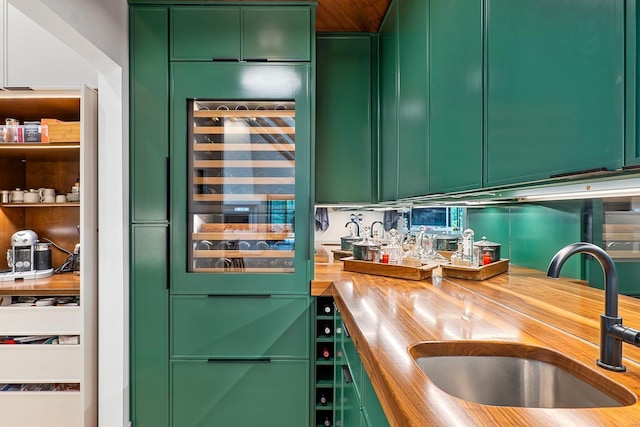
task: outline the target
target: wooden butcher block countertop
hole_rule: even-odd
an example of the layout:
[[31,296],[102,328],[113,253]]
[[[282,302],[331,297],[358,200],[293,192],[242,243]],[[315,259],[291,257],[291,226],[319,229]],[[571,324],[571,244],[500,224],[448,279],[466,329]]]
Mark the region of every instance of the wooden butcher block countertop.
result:
[[[599,319],[604,310],[604,292],[564,279],[549,279],[540,271],[510,266],[510,272],[482,281],[442,278],[436,270],[433,277],[422,281],[405,280],[342,271],[342,262],[330,264],[316,264],[311,295],[333,295],[342,316],[391,425],[399,427],[421,426],[640,426],[640,404],[637,399],[626,406],[613,408],[559,409],[502,407],[477,404],[456,398],[438,389],[418,367],[409,353],[409,348],[418,343],[428,341],[472,341],[516,343],[553,350],[568,356],[588,369],[625,387],[636,396],[640,396],[640,349],[623,343],[625,373],[616,373],[597,367],[594,362],[599,356]],[[625,326],[640,329],[640,299],[619,296],[620,314]]]

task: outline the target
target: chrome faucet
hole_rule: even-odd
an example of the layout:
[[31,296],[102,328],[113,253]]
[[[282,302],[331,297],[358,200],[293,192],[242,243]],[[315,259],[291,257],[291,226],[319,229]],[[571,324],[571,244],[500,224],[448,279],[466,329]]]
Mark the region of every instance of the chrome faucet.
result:
[[564,263],[568,258],[577,253],[586,253],[595,257],[603,269],[605,274],[605,313],[600,315],[600,358],[595,362],[598,366],[612,371],[623,372],[627,369],[622,363],[622,342],[628,343],[640,347],[640,330],[629,328],[622,325],[622,318],[618,316],[618,282],[615,264],[609,255],[601,248],[590,243],[581,242],[568,245],[558,251],[549,264],[547,276],[557,278]]
[[374,238],[374,227],[376,224],[380,224],[380,233],[378,236],[379,239],[383,239],[384,237],[384,225],[382,221],[377,220],[377,221],[372,222],[370,229],[371,230],[370,235],[371,238]]

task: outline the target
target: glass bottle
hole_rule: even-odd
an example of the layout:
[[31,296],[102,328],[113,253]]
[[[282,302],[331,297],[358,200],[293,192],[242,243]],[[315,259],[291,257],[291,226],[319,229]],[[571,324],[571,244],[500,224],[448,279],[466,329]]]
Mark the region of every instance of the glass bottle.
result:
[[462,234],[462,240],[463,238],[462,247],[462,257],[463,261],[468,262],[468,265],[477,265],[474,261],[474,231],[471,229],[465,229]]
[[393,265],[397,265],[401,264],[404,252],[400,243],[398,233],[396,229],[391,229],[389,232],[389,240],[385,250],[389,257],[388,263]]

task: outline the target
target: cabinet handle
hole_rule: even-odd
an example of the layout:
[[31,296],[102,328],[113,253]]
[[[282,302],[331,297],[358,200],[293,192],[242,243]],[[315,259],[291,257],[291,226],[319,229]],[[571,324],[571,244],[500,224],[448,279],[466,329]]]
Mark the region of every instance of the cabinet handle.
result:
[[350,371],[348,365],[342,365],[341,368],[343,373],[343,377],[344,377],[346,383],[352,383],[353,379]]
[[238,358],[219,358],[213,359],[207,359],[207,363],[231,363],[229,362],[236,363],[270,363],[272,358],[246,358],[242,359]]
[[252,57],[250,58],[243,58],[243,61],[250,62],[268,62],[268,58],[264,57]]
[[576,176],[587,176],[592,174],[597,175],[602,172],[609,172],[607,168],[603,167],[599,167],[601,168],[596,168],[570,172],[558,174],[550,175],[550,179],[556,178]]
[[165,182],[166,188],[166,219],[170,219],[171,200],[171,196],[170,192],[171,186],[171,174],[170,161],[170,157],[165,157],[165,168],[166,184]]
[[343,321],[342,326],[342,327],[344,331],[346,336],[349,337],[350,337],[350,335],[346,326]]
[[271,298],[272,294],[208,294],[207,297],[214,298]]
[[239,60],[238,58],[230,57],[214,57],[213,56],[212,61],[217,62],[239,62]]

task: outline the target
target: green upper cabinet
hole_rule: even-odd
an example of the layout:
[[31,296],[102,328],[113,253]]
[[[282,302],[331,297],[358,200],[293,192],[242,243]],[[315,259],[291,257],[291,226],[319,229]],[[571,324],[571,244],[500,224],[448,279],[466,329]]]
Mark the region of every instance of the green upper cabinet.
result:
[[430,99],[429,121],[430,131],[430,191],[436,193],[480,188],[482,184],[483,101],[483,16],[482,3],[475,0],[430,0],[430,7],[429,89]]
[[266,59],[270,61],[311,61],[311,34],[310,29],[315,27],[310,7],[270,6],[268,7],[243,8],[243,36],[242,40],[243,54],[243,60],[259,60]]
[[374,201],[372,126],[372,38],[369,34],[323,35],[316,40],[317,60],[316,143],[316,203],[341,203],[360,202],[369,203]]
[[421,0],[397,0],[398,28],[399,94],[398,99],[398,197],[407,197],[427,194],[429,190],[429,170],[428,166],[429,144],[428,117],[429,77],[427,47],[428,2]]
[[640,8],[637,8],[636,2],[626,2],[626,72],[626,109],[625,138],[626,142],[625,153],[625,165],[636,165],[640,164],[640,133],[637,128],[640,118],[640,106],[638,92],[640,85],[638,81],[638,73],[640,61],[640,55],[637,54],[637,49],[640,44],[640,33],[637,29],[638,18],[640,20]]
[[545,179],[556,175],[601,168],[616,169],[622,166],[624,113],[624,0],[573,1],[569,0],[487,0],[486,58],[487,69],[486,86],[486,120],[485,185],[490,186]]
[[378,188],[380,201],[390,201],[398,198],[398,107],[398,13],[397,2],[393,1],[390,6],[379,33],[379,73],[380,121],[379,126],[380,130],[378,154],[379,158],[379,183]]
[[171,9],[171,60],[183,61],[310,61],[312,54],[312,24],[314,16],[310,7],[304,6],[273,6],[263,7],[245,6],[178,6]]
[[169,112],[168,99],[169,81],[168,64],[167,27],[168,13],[166,8],[160,7],[147,8],[142,7],[130,9],[130,93],[131,117],[130,171],[131,179],[130,205],[132,222],[168,221],[167,202],[167,184],[169,137],[168,118]]
[[241,12],[239,7],[216,7],[206,6],[204,7],[176,7],[172,9],[171,18],[171,60],[240,60],[241,30]]

